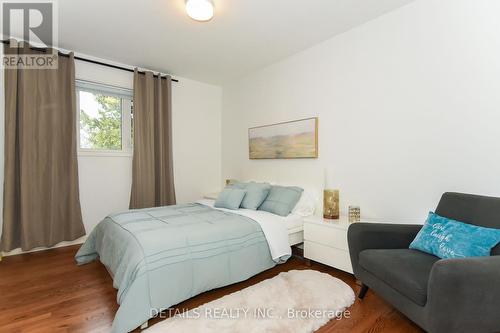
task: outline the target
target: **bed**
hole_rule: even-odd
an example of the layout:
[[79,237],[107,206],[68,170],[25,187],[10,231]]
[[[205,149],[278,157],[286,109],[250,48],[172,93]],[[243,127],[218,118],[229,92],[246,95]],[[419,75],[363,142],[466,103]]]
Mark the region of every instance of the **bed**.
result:
[[[261,212],[265,215],[271,214],[273,220],[280,224],[285,226],[287,231],[288,237],[288,242],[290,246],[296,245],[302,243],[303,243],[303,223],[304,217],[300,215],[293,213],[285,217],[280,216],[272,214],[265,212]],[[206,197],[196,202],[206,205],[210,207],[214,207],[215,199]],[[258,218],[258,216],[255,216],[252,210],[240,209],[237,211],[241,214],[246,212],[250,218],[254,217]],[[233,212],[233,211],[217,208],[224,211]]]
[[288,237],[290,246],[296,245],[304,242],[303,233],[303,220],[304,218],[298,215],[296,215],[292,214],[287,217],[288,221],[285,222],[287,227]]
[[290,243],[302,242],[302,223],[300,217],[283,217],[266,212],[243,209],[232,211],[213,207],[213,200],[204,199],[195,203],[138,210],[133,210],[109,215],[95,227],[75,257],[78,264],[84,264],[99,258],[113,277],[113,286],[118,290],[117,301],[120,306],[113,321],[112,332],[127,332],[136,328],[161,311],[203,292],[242,281],[287,260],[291,254]]

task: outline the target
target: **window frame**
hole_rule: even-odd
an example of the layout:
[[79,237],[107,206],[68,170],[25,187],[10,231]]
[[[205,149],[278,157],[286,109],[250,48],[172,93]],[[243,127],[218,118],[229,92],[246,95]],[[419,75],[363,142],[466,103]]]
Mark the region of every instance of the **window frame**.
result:
[[[132,119],[133,93],[132,89],[125,88],[84,80],[76,80],[75,83],[76,105],[77,145],[77,152],[78,156],[113,156],[117,157],[122,156],[127,157],[131,157],[133,153],[132,130]],[[80,146],[81,142],[80,131],[81,127],[80,118],[80,107],[79,94],[82,91],[117,97],[121,99],[121,150],[103,149],[83,148]]]

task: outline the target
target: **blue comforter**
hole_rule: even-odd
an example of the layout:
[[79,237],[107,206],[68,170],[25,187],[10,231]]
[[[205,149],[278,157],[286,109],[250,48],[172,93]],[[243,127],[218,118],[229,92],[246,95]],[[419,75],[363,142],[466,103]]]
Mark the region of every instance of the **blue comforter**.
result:
[[112,332],[129,332],[137,327],[160,311],[206,291],[241,281],[272,267],[276,264],[271,257],[268,244],[259,224],[250,218],[228,212],[218,210],[199,204],[180,205],[129,211],[108,216],[96,226],[76,255],[77,264],[84,264],[99,258],[113,276],[113,285],[118,291],[117,300],[120,305],[113,323]]

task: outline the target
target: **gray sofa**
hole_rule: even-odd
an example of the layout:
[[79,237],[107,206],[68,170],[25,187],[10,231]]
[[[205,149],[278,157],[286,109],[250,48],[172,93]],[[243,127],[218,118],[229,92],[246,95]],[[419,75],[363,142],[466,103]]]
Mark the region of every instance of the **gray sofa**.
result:
[[[362,283],[360,298],[364,297],[367,290],[371,289],[428,332],[437,333],[468,332],[500,332],[500,244],[492,250],[492,256],[461,259],[443,259],[415,250],[407,249],[422,225],[358,223],[350,226],[348,233],[349,248],[354,274]],[[489,197],[457,193],[444,193],[435,211],[439,215],[471,224],[500,229],[500,198]]]

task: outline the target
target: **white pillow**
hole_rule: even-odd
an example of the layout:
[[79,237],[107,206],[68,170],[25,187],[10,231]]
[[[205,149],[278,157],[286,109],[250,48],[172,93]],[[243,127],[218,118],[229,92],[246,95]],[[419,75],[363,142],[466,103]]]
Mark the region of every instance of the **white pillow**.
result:
[[315,210],[319,197],[315,192],[308,190],[304,190],[299,200],[296,205],[292,211],[292,214],[298,215],[302,217],[306,217],[314,215]]

